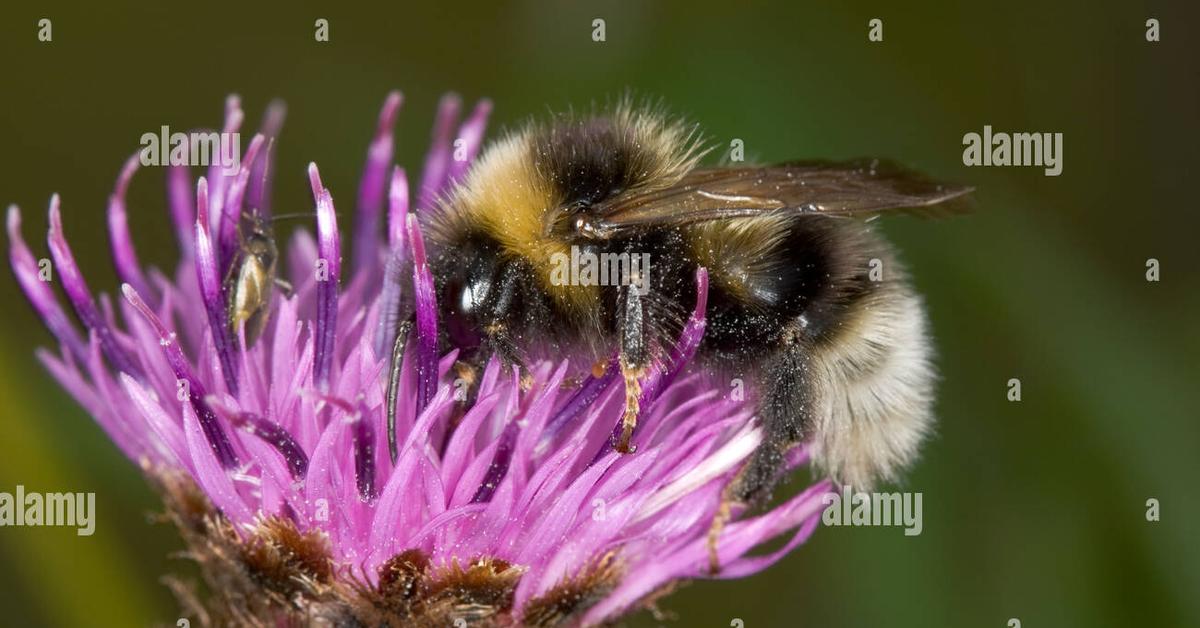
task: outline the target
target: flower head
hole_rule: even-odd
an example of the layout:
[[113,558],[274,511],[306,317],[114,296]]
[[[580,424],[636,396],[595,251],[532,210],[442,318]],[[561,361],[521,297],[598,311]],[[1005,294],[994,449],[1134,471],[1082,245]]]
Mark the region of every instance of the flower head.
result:
[[[722,397],[722,384],[688,366],[705,329],[707,275],[696,274],[696,306],[668,360],[644,381],[636,454],[615,452],[610,435],[622,413],[622,386],[612,367],[576,382],[581,365],[546,361],[530,364],[533,387],[524,391],[520,375],[489,361],[467,403],[451,375],[456,353],[438,355],[435,295],[418,218],[465,173],[481,145],[491,103],[481,102],[458,128],[459,99],[443,98],[413,211],[405,170],[392,168],[392,127],[402,101],[394,92],[385,102],[360,185],[352,229],[354,254],[344,269],[338,211],[315,163],[308,168],[315,209],[316,238],[301,230],[279,251],[279,273],[291,290],[266,289],[259,306],[266,322],[256,339],[245,324],[230,325],[230,295],[241,271],[268,273],[276,260],[249,269],[239,223],[247,213],[269,218],[274,146],[283,118],[283,106],[273,103],[234,174],[214,168],[194,182],[186,167],[170,167],[167,192],[183,256],[173,279],[139,265],[128,226],[125,192],[139,165],[136,156],[125,164],[108,205],[108,223],[122,299],[95,299],[67,242],[57,195],[50,201],[48,245],[61,285],[83,332],[60,305],[21,234],[19,209],[7,210],[11,261],[17,280],[59,343],[59,352],[39,351],[38,358],[132,461],[140,463],[155,481],[214,594],[205,604],[179,589],[194,611],[216,621],[353,620],[368,625],[438,623],[454,619],[545,626],[602,623],[634,610],[675,581],[709,576],[709,532],[725,488],[762,439],[750,405]],[[723,578],[760,572],[806,539],[816,526],[827,482],[821,482],[759,515],[735,510],[715,547]],[[395,451],[389,451],[387,413],[391,350],[406,301],[415,307],[415,339],[396,363]],[[224,131],[238,131],[243,116],[236,96],[227,101]],[[791,539],[770,555],[750,555],[755,546],[785,534]],[[788,470],[805,462],[802,446],[789,453]]]

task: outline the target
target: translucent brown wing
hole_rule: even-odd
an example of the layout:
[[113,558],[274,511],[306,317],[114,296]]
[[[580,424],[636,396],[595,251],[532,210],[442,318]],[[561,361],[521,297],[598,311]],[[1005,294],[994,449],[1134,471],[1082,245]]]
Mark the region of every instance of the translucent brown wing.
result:
[[873,214],[896,211],[923,214],[963,211],[972,188],[938,183],[921,174],[885,160],[860,159],[844,162],[822,161],[796,162],[767,167],[711,168],[693,170],[672,186],[619,196],[583,209],[574,215],[571,223],[575,236],[587,239],[603,240],[655,227],[684,225],[697,222],[752,216],[770,212],[789,212],[868,217]]

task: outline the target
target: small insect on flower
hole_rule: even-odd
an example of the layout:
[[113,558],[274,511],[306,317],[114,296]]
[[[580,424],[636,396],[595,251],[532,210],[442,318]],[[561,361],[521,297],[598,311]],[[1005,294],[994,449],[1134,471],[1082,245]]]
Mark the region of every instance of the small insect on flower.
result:
[[241,236],[237,256],[230,265],[228,273],[223,283],[223,290],[227,296],[227,313],[231,333],[236,335],[243,324],[246,344],[252,346],[265,328],[270,314],[271,299],[277,286],[290,293],[291,286],[276,277],[278,252],[270,225],[256,211],[252,211],[244,219],[250,226],[249,234]]

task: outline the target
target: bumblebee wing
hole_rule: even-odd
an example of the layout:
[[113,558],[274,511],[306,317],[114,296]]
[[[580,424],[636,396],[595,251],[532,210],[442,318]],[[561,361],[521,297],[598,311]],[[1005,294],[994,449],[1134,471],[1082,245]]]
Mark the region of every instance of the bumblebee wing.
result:
[[927,215],[966,210],[972,188],[939,183],[893,162],[877,159],[860,159],[849,161],[806,161],[763,167],[695,169],[671,186],[629,194],[591,206],[575,224],[577,235],[589,239],[607,239],[630,232],[654,227],[677,226],[698,222],[752,216],[770,212],[814,213],[835,216],[868,216],[895,211]]

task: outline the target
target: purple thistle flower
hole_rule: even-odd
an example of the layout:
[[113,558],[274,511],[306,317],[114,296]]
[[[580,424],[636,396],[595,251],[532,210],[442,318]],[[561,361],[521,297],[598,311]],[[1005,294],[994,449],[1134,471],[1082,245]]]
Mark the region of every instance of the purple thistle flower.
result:
[[[644,381],[635,455],[620,454],[610,444],[624,404],[614,365],[572,388],[568,379],[582,369],[565,361],[532,363],[530,391],[493,359],[482,373],[473,403],[466,408],[453,397],[454,353],[438,356],[435,294],[418,217],[454,184],[479,152],[491,104],[483,100],[454,134],[462,103],[454,95],[442,99],[414,210],[410,212],[407,173],[392,164],[392,127],[402,100],[394,91],[383,106],[358,193],[354,261],[343,281],[338,216],[315,164],[308,166],[316,216],[316,239],[302,230],[286,248],[294,293],[273,295],[267,328],[252,346],[228,328],[223,278],[237,251],[236,225],[245,205],[267,214],[275,144],[284,116],[282,104],[273,103],[236,176],[215,167],[194,182],[186,167],[167,170],[169,205],[183,251],[175,282],[141,271],[128,227],[125,193],[138,162],[126,162],[109,203],[110,246],[123,285],[119,311],[98,307],[66,242],[57,195],[50,202],[49,246],[62,287],[84,330],[81,334],[56,299],[20,232],[20,211],[8,208],[11,266],[23,290],[58,342],[59,352],[40,351],[38,357],[64,388],[97,420],[123,452],[149,471],[214,593],[207,610],[214,621],[257,620],[271,624],[317,618],[350,620],[371,625],[467,620],[545,626],[601,624],[635,610],[676,581],[710,576],[708,534],[725,488],[763,438],[748,405],[722,397],[723,382],[688,367],[704,332],[708,275],[696,273],[697,304],[668,360]],[[716,547],[723,579],[762,571],[808,538],[816,526],[830,483],[824,480],[760,515],[735,510]],[[396,453],[389,452],[384,406],[392,348],[405,293],[415,305],[415,336],[401,362],[396,407]],[[225,131],[237,131],[243,116],[236,95],[226,101]],[[787,534],[791,539],[771,554],[751,555],[760,544]],[[788,471],[807,461],[805,447],[788,455]],[[451,160],[457,136],[468,160]]]

